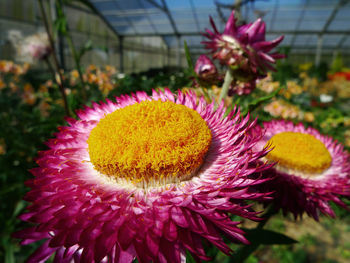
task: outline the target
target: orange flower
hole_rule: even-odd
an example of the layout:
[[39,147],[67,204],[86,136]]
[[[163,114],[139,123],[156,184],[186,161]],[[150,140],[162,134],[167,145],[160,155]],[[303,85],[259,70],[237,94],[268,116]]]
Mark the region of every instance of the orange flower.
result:
[[93,72],[97,70],[97,67],[95,65],[91,64],[87,67],[86,72],[90,73],[88,72]]
[[298,107],[287,102],[282,100],[275,100],[268,104],[264,107],[264,111],[269,113],[271,116],[276,117],[281,117],[284,119],[300,119],[302,115],[301,111]]
[[6,147],[5,140],[1,138],[0,141],[0,155],[2,155],[6,154]]
[[41,101],[38,107],[39,107],[39,110],[40,112],[43,117],[48,117],[49,115],[49,111],[51,106],[47,102],[43,100],[44,101]]
[[0,75],[0,89],[3,89],[6,85],[2,78],[1,77]]
[[24,86],[24,93],[22,95],[23,102],[29,105],[34,105],[36,101],[36,97],[34,91],[34,90],[31,84],[27,83]]
[[113,75],[117,73],[117,71],[115,67],[110,65],[106,65],[105,68],[105,70],[108,74]]
[[5,73],[10,73],[14,65],[15,64],[11,61],[1,60],[0,63],[0,72]]
[[48,87],[46,85],[42,84],[40,84],[39,89],[40,92],[43,93],[47,93],[48,91]]
[[14,93],[18,90],[18,86],[13,82],[10,82],[9,85],[10,88],[13,93]]
[[108,93],[112,90],[114,86],[110,83],[106,82],[108,83],[103,83],[103,84],[99,86],[99,88],[105,96],[109,94]]

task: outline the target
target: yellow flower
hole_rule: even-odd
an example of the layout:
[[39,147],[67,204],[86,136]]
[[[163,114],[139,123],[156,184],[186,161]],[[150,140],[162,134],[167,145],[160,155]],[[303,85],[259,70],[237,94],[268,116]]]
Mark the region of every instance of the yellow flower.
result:
[[[349,127],[350,125],[350,117],[345,117],[343,121],[344,122],[344,126],[347,127]],[[350,134],[350,131],[349,132]]]
[[302,93],[302,87],[299,85],[294,81],[287,81],[287,89],[291,94],[296,95],[297,95]]
[[263,79],[257,81],[257,88],[267,93],[270,93],[274,91],[280,87],[280,83],[277,81],[272,81],[272,78],[271,73],[268,73],[267,77],[266,77]]
[[302,72],[299,74],[299,78],[301,79],[305,79],[309,77],[308,76],[306,72]]
[[304,120],[307,122],[313,122],[315,119],[315,117],[313,113],[311,112],[305,112],[304,116]]
[[345,145],[349,147],[350,147],[350,130],[346,130],[348,131],[345,131],[344,135],[345,139]]
[[308,63],[300,64],[299,66],[299,70],[302,71],[308,71],[313,65],[314,64],[310,62]]

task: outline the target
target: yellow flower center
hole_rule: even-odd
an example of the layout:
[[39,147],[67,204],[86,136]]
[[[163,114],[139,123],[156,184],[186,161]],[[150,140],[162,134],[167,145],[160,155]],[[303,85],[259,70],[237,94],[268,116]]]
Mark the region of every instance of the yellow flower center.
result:
[[97,170],[106,175],[119,179],[125,179],[137,186],[144,187],[150,185],[178,182],[191,178],[199,169],[209,148],[212,137],[211,132],[203,118],[196,111],[185,106],[168,101],[164,102],[159,101],[146,101],[121,108],[104,117],[91,132],[87,142],[91,162]]
[[312,135],[298,132],[283,132],[275,135],[266,143],[274,148],[267,154],[266,158],[271,161],[278,162],[277,169],[288,170],[290,169],[299,172],[303,172],[303,174],[319,174],[331,166],[332,158],[329,152],[323,143]]

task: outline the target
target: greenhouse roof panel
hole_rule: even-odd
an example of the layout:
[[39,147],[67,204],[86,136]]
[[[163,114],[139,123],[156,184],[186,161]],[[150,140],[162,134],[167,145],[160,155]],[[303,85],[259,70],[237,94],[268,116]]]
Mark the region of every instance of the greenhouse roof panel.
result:
[[[206,28],[211,29],[208,16],[212,16],[219,31],[222,31],[233,7],[234,0],[110,0],[90,0],[98,12],[116,33],[121,36],[160,36],[170,48],[177,48],[179,42],[187,41],[190,47],[199,48],[203,39],[201,35]],[[280,46],[291,46],[292,50],[304,47],[316,47],[319,36],[323,35],[323,45],[330,47],[350,48],[349,37],[350,29],[350,0],[344,0],[250,0],[242,1],[241,12],[241,19],[245,22],[252,22],[260,17],[267,23],[267,37],[268,41],[284,33],[285,39]]]

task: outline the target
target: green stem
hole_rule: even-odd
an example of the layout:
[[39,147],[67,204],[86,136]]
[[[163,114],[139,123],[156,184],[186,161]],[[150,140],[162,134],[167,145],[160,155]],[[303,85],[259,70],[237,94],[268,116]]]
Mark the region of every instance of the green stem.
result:
[[234,79],[232,70],[229,68],[226,73],[225,76],[224,81],[219,98],[219,103],[227,96],[229,88],[231,84]]
[[[68,45],[73,56],[76,68],[77,69],[81,84],[81,90],[83,99],[86,100],[87,96],[85,88],[85,84],[80,64],[80,57],[75,47],[71,36],[69,32],[69,28],[67,24],[65,30],[63,33],[67,40]],[[62,7],[61,2],[58,0],[56,0],[56,6],[59,11],[58,14],[60,16],[64,16],[64,11]]]
[[78,73],[80,79],[81,85],[81,89],[83,98],[85,101],[87,97],[85,88],[85,84],[80,64],[80,59],[78,54],[76,50],[71,37],[69,33],[67,32],[66,34],[67,42],[73,55],[73,56]]
[[[51,33],[50,30],[47,17],[45,11],[42,0],[39,0],[40,10],[41,8],[42,17],[45,27],[48,37],[50,45],[52,52],[53,59],[56,69],[56,73],[58,74],[59,78],[59,83],[56,81],[59,87],[60,92],[64,103],[64,107],[66,115],[69,116],[71,115],[70,112],[63,84],[63,77],[61,72],[61,68],[57,58],[56,53],[54,41]],[[54,73],[54,80],[56,80],[55,75]],[[47,63],[49,63],[48,61],[47,59]]]

